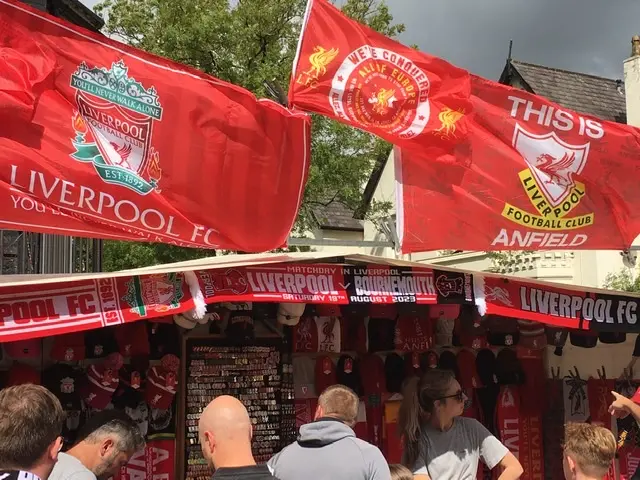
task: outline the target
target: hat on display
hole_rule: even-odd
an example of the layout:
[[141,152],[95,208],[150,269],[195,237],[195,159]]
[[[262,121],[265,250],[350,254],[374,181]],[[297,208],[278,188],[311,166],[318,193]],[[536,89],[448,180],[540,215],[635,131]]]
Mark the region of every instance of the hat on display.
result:
[[161,360],[161,364],[150,368],[147,373],[145,395],[146,401],[152,409],[166,410],[170,408],[176,393],[176,389],[178,382],[178,373],[180,362],[178,358],[174,355],[166,355]]
[[302,315],[304,314],[305,308],[305,304],[301,303],[280,303],[278,307],[277,316],[277,321],[283,325],[294,326],[298,324]]
[[436,351],[430,349],[426,354],[421,357],[421,368],[424,373],[429,369],[438,368],[439,357]]
[[55,336],[50,355],[53,360],[67,362],[84,360],[86,356],[85,337],[83,332],[78,332]]
[[496,355],[496,377],[500,385],[520,385],[524,384],[524,373],[515,349],[504,348]]
[[5,353],[13,359],[35,359],[40,357],[42,353],[41,339],[31,339],[12,342],[8,342],[4,344]]
[[454,373],[454,375],[459,379],[458,365],[456,355],[453,351],[449,350],[444,350],[439,357],[438,365],[438,369],[444,370],[448,370]]
[[136,321],[138,322],[126,323],[115,328],[115,336],[119,347],[120,352],[124,357],[147,356],[150,354],[150,346],[145,321]]
[[241,342],[249,341],[255,338],[254,323],[251,311],[237,310],[230,313],[225,333],[228,337]]
[[54,394],[59,400],[62,406],[65,411],[76,411],[81,410],[82,406],[80,391],[80,385],[82,381],[83,371],[69,365],[61,364],[55,364],[43,373],[43,380],[44,386]]
[[598,340],[598,332],[589,330],[570,330],[569,337],[571,345],[582,348],[592,348],[596,347]]
[[391,351],[395,349],[395,345],[394,341],[395,337],[396,322],[395,319],[376,317],[370,317],[367,331],[369,352],[373,353],[378,352]]
[[187,311],[182,313],[173,315],[173,319],[176,325],[187,330],[191,330],[195,328],[199,323],[196,319],[187,315]]
[[604,344],[620,344],[626,341],[626,332],[599,332],[598,337],[599,341]]
[[18,362],[14,362],[9,369],[7,377],[6,387],[31,383],[38,385],[41,383],[41,377],[40,372],[30,365],[23,364]]
[[315,367],[315,389],[317,394],[319,395],[328,387],[337,383],[337,375],[335,366],[330,357],[322,355],[317,357]]
[[386,388],[389,393],[401,393],[404,377],[404,359],[396,353],[387,354],[385,361],[385,366]]
[[102,362],[90,365],[87,369],[87,381],[83,393],[83,397],[85,401],[90,407],[101,410],[106,408],[110,404],[115,391],[119,383],[119,376],[118,372],[123,364],[123,357],[118,353],[112,353]]
[[368,354],[363,356],[360,362],[360,368],[364,375],[362,376],[363,390],[365,395],[376,394],[382,394],[385,390],[386,385],[385,378],[385,367],[383,359],[379,356],[375,354]]
[[496,358],[492,350],[486,348],[477,352],[476,357],[476,369],[482,386],[489,386],[496,383],[495,375],[496,371]]
[[119,351],[119,347],[115,335],[115,327],[104,327],[86,331],[85,334],[86,358],[93,359],[106,357],[111,354]]
[[359,362],[350,355],[343,355],[339,358],[336,371],[337,383],[344,385],[350,388],[359,396],[362,394],[362,384],[360,375]]
[[547,325],[545,328],[545,332],[547,339],[547,345],[555,347],[554,354],[558,356],[562,356],[563,350],[564,347],[568,338],[568,330],[556,327],[552,327]]
[[508,347],[518,345],[520,338],[520,333],[517,321],[513,319],[496,315],[491,315],[487,317],[486,326],[488,332],[487,337],[488,343],[493,346],[506,346]]
[[115,408],[137,408],[140,402],[144,401],[144,396],[143,394],[147,369],[145,367],[144,363],[132,362],[131,364],[125,365],[119,370],[119,384],[112,398],[112,402]]
[[164,355],[171,354],[180,355],[180,336],[178,327],[172,322],[167,323],[165,322],[143,322],[147,324],[148,336],[151,352],[150,359],[155,360],[160,360]]

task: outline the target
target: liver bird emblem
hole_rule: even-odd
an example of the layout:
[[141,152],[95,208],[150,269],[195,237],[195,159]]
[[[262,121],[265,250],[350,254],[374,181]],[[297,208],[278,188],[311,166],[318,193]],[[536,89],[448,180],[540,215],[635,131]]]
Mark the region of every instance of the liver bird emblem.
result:
[[327,67],[331,61],[333,61],[339,52],[339,49],[335,48],[328,50],[321,46],[316,46],[313,53],[309,56],[310,68],[304,73],[316,79],[327,72]]
[[123,145],[119,145],[114,142],[110,142],[111,147],[115,150],[116,154],[120,157],[120,162],[118,162],[118,165],[133,170],[128,162],[128,158],[131,153],[132,149],[131,145],[127,143]]
[[563,187],[567,187],[572,184],[571,173],[568,169],[575,163],[575,153],[568,153],[566,151],[560,160],[547,153],[539,155],[536,159],[536,168],[540,171],[545,173],[550,178],[544,183],[555,184]]
[[439,135],[443,137],[447,137],[455,135],[456,128],[456,124],[464,115],[464,110],[453,110],[447,107],[446,107],[439,113],[438,118],[441,123],[441,127],[435,130]]
[[381,88],[378,92],[374,94],[369,98],[368,102],[373,105],[373,111],[379,115],[383,115],[387,113],[389,109],[394,107],[394,102],[398,100],[395,96],[395,90],[389,89]]

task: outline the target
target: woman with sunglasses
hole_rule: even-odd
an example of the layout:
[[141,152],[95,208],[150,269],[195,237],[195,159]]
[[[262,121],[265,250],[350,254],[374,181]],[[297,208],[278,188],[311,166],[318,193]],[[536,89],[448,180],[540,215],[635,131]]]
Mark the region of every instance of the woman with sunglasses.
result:
[[403,439],[404,453],[403,463],[412,471],[416,480],[475,480],[480,459],[491,469],[501,467],[500,480],[515,480],[521,476],[523,469],[516,457],[476,419],[462,417],[466,396],[451,371],[434,369],[428,371],[420,378],[415,377],[408,381],[404,390],[404,397],[399,414],[399,427]]

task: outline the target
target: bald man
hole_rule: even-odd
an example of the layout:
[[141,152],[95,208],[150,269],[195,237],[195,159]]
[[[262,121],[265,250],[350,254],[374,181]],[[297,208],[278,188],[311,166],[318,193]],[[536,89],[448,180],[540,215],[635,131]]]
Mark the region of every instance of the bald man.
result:
[[274,479],[266,465],[257,465],[253,457],[251,448],[252,426],[247,410],[241,402],[232,396],[221,396],[214,399],[204,410],[199,421],[199,435],[203,454],[209,465],[214,469],[213,479],[252,479],[257,480]]

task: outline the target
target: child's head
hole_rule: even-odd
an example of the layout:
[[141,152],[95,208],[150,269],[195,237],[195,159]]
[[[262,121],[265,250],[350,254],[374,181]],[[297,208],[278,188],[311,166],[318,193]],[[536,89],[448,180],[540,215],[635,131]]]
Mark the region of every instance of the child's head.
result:
[[614,459],[616,448],[616,441],[612,432],[604,427],[583,423],[570,423],[565,425],[565,439],[563,457],[563,467],[565,480],[575,479],[579,473],[586,478],[602,479],[606,474]]
[[411,471],[406,467],[400,464],[390,464],[389,466],[391,474],[391,480],[413,480],[414,477]]

